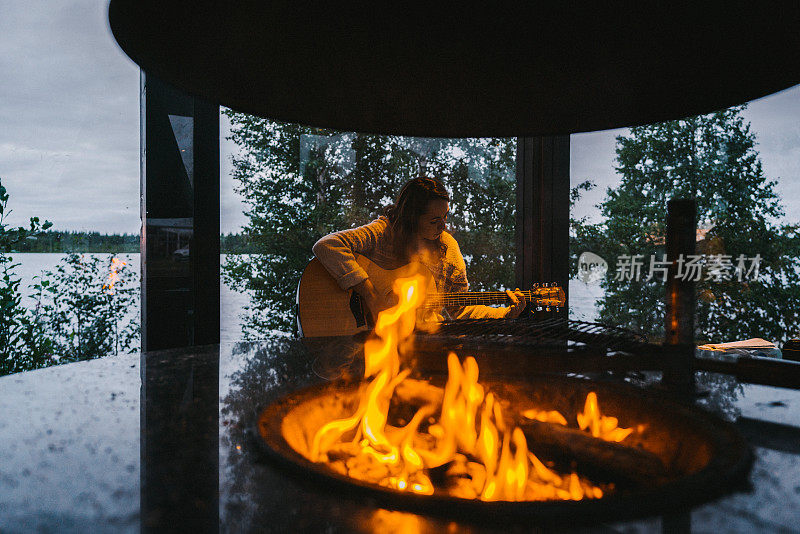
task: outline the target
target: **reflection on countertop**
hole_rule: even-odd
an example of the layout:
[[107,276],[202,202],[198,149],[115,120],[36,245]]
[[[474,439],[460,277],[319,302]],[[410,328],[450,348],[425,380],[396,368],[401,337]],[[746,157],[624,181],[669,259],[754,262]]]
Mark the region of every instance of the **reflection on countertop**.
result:
[[[282,337],[262,341],[120,356],[59,366],[0,378],[0,532],[56,531],[89,532],[161,531],[178,528],[205,531],[244,532],[484,532],[488,529],[380,509],[308,486],[265,463],[251,430],[263,405],[297,388],[360,371],[359,345],[339,339],[334,349],[329,339],[315,345]],[[800,452],[791,440],[800,437],[800,391],[740,384],[712,374],[705,382],[716,392],[703,402],[730,418],[739,417],[740,428],[756,448],[751,493],[738,493],[692,511],[692,527],[699,531],[793,531],[800,513]],[[598,529],[660,530],[662,518],[605,525]]]

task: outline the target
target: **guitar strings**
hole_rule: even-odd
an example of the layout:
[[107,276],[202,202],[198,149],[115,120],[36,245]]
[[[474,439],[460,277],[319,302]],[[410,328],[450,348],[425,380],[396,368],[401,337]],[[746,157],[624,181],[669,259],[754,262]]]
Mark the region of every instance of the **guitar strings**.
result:
[[[426,302],[426,305],[444,306],[462,304],[499,304],[507,302],[509,300],[507,292],[478,292],[474,293],[470,292],[445,294],[441,293],[432,294]],[[528,302],[541,302],[549,300],[554,300],[558,301],[558,290],[555,288],[542,289],[522,292]]]

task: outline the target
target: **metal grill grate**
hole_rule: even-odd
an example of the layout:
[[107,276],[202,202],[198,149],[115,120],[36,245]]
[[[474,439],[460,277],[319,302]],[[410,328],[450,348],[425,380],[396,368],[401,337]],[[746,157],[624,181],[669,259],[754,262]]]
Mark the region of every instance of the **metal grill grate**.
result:
[[436,332],[417,335],[417,341],[423,343],[434,343],[438,345],[497,345],[536,348],[550,348],[570,352],[587,348],[611,352],[636,352],[647,346],[644,338],[626,329],[594,323],[573,320],[557,319],[534,321],[523,319],[470,319],[444,322]]

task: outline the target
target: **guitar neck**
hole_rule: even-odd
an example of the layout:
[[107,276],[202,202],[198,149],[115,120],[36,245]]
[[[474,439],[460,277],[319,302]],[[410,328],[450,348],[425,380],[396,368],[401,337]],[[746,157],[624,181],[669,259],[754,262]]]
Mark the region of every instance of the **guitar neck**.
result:
[[[430,295],[425,303],[426,307],[438,308],[456,306],[509,304],[510,300],[506,291],[492,291],[488,292],[435,293]],[[549,306],[563,306],[565,299],[563,289],[556,287],[549,287],[547,288],[539,288],[528,291],[523,291],[526,301],[534,305]]]

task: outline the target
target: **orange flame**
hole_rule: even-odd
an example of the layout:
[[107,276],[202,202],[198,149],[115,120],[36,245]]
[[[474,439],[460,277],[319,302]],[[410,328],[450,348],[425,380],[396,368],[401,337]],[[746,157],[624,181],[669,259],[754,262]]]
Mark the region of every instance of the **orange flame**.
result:
[[120,276],[118,271],[122,269],[127,263],[123,261],[118,258],[114,257],[111,261],[110,270],[106,283],[103,285],[103,289],[109,294],[114,294],[115,292],[114,287],[116,282],[120,281]]
[[591,391],[587,396],[583,413],[577,413],[577,420],[581,430],[588,430],[593,436],[607,441],[620,442],[633,432],[633,428],[623,428],[618,426],[618,419],[615,417],[603,416],[600,411],[596,393]]
[[522,411],[523,416],[529,419],[541,422],[557,424],[564,426],[567,426],[567,421],[561,413],[557,411],[540,411],[533,409]]
[[[429,476],[429,469],[442,468],[455,475],[455,482],[447,490],[455,496],[493,501],[504,501],[601,498],[603,491],[574,473],[562,476],[548,468],[528,449],[525,435],[521,429],[507,424],[498,400],[478,383],[479,369],[475,359],[467,356],[462,363],[454,352],[449,353],[447,360],[449,374],[443,393],[438,420],[435,416],[438,406],[432,401],[418,409],[403,428],[388,424],[389,405],[397,386],[408,377],[410,370],[400,371],[398,344],[412,333],[416,320],[416,310],[422,303],[426,294],[423,276],[396,280],[394,289],[400,300],[395,306],[378,314],[374,336],[365,343],[365,378],[370,382],[360,391],[358,407],[351,417],[328,422],[318,430],[311,441],[309,457],[314,462],[340,462],[335,469],[349,476],[401,491],[434,494],[434,486]],[[529,411],[524,414],[533,419],[567,425],[564,417],[558,412]],[[606,429],[604,421],[615,418],[601,418],[595,426]]]

